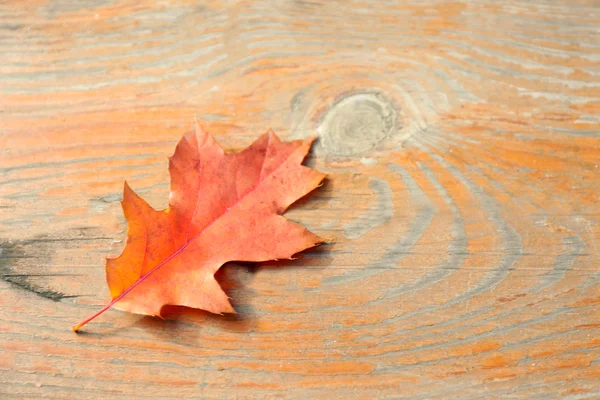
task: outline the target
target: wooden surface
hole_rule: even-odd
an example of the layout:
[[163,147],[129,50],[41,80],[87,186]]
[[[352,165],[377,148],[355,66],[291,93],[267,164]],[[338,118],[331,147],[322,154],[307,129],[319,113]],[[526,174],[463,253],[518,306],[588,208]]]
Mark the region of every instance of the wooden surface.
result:
[[[340,1],[113,1],[17,0],[0,3],[0,244],[0,398],[318,398],[444,398],[600,398],[600,30],[600,4],[596,1]],[[301,256],[299,260],[255,265],[226,265],[218,275],[239,314],[222,316],[176,309],[177,320],[163,321],[110,310],[75,335],[70,326],[100,308],[109,298],[104,276],[104,257],[121,253],[126,227],[119,203],[124,179],[159,209],[168,199],[167,157],[196,118],[227,149],[241,149],[270,127],[285,140],[318,134],[320,138],[308,163],[330,175],[326,185],[286,214],[333,242]]]

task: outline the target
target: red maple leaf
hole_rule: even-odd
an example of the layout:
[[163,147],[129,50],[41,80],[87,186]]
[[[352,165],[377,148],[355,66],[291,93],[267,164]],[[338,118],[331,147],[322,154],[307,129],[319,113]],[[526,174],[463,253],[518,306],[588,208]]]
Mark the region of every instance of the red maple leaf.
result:
[[160,316],[164,305],[178,305],[201,309],[216,313],[235,313],[226,295],[214,277],[215,272],[227,261],[256,262],[288,258],[300,251],[323,241],[302,226],[288,220],[280,215],[294,202],[320,185],[326,174],[301,165],[312,144],[312,139],[301,141],[283,142],[271,131],[263,135],[250,146],[239,153],[226,154],[210,135],[197,126],[195,131],[186,133],[178,144],[169,164],[171,187],[168,209],[156,211],[125,184],[122,205],[128,224],[127,244],[121,255],[113,259],[107,259],[106,276],[112,299],[103,309],[73,327],[74,332],[111,307],[139,314]]

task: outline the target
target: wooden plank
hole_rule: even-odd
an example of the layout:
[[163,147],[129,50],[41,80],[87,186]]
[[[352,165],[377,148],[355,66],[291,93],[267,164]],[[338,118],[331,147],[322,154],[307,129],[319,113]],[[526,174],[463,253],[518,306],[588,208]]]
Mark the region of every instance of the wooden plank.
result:
[[[0,240],[0,392],[3,398],[417,398],[600,398],[600,275],[598,243],[600,212],[600,65],[599,9],[597,1],[461,1],[383,2],[255,1],[191,2],[26,0],[0,4],[0,72]],[[111,310],[76,336],[69,327],[101,306],[108,298],[103,269],[104,257],[121,252],[126,228],[119,204],[124,179],[156,208],[166,207],[168,195],[167,156],[196,119],[227,149],[241,149],[269,127],[286,140],[316,134],[320,137],[308,164],[330,174],[326,185],[286,214],[333,243],[303,254],[299,261],[225,266],[218,276],[239,313],[233,317],[179,309],[176,321],[161,321]]]

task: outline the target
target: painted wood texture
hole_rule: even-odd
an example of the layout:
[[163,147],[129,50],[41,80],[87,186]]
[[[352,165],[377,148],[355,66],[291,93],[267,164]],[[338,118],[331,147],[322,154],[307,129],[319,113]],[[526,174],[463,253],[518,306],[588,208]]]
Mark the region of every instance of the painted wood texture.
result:
[[[600,180],[600,4],[596,1],[356,1],[352,2],[282,1],[76,1],[20,0],[0,3],[0,249],[0,393],[2,398],[357,398],[600,398]],[[284,139],[320,136],[308,164],[330,174],[326,185],[286,214],[332,242],[300,256],[297,261],[225,266],[218,276],[239,314],[223,317],[187,310],[172,310],[179,317],[169,322],[110,310],[76,336],[69,326],[98,309],[109,298],[104,276],[104,257],[121,253],[126,227],[119,203],[124,179],[156,207],[165,207],[168,196],[167,157],[196,118],[226,149],[241,149],[270,127]]]

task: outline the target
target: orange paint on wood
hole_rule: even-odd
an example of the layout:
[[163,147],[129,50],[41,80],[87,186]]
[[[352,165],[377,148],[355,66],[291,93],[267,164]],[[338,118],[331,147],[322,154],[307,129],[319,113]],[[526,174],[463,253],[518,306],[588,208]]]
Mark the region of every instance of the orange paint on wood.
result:
[[[149,2],[100,2],[91,6],[45,0],[0,5],[0,46],[3,56],[0,87],[0,263],[1,397],[62,398],[134,397],[142,384],[145,396],[278,398],[523,397],[598,396],[600,255],[599,251],[600,81],[597,76],[598,8],[593,0],[541,2],[443,1],[375,3],[371,2],[214,2],[199,6],[195,1]],[[139,190],[152,206],[164,209],[168,192],[167,159],[181,135],[198,119],[225,149],[243,149],[270,126],[285,140],[319,136],[308,163],[330,177],[308,202],[301,201],[285,214],[331,242],[290,262],[227,265],[219,279],[238,314],[223,318],[183,309],[166,322],[110,311],[94,333],[74,337],[68,327],[108,300],[103,258],[121,253],[127,230],[119,205],[123,179]]]

